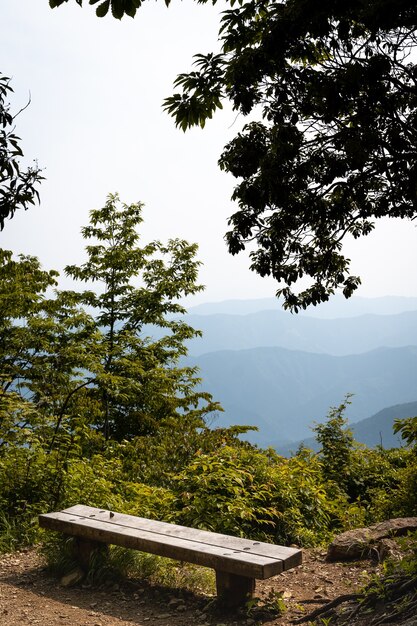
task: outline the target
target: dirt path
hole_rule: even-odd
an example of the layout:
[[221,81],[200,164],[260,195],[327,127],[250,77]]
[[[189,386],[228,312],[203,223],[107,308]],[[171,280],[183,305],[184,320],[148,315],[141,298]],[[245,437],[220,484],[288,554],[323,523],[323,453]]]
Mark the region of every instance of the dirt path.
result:
[[65,588],[49,575],[39,554],[33,550],[0,556],[0,626],[24,626],[28,625],[53,626],[162,626],[253,626],[261,623],[267,626],[287,626],[296,618],[312,610],[321,603],[344,593],[351,593],[360,588],[376,568],[373,564],[366,562],[351,564],[331,564],[324,561],[324,553],[316,551],[304,551],[304,565],[266,581],[257,583],[256,595],[265,600],[269,594],[279,592],[283,594],[286,606],[285,614],[278,617],[256,611],[252,614],[233,615],[216,612],[212,598],[149,585],[142,581],[134,581],[105,590],[79,587]]

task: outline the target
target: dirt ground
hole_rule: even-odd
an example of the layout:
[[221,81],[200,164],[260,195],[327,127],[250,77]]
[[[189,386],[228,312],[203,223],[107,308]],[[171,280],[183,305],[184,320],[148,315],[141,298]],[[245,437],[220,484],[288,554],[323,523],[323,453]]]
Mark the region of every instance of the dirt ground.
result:
[[257,581],[256,596],[265,601],[277,592],[282,594],[287,609],[280,617],[256,608],[252,612],[239,614],[226,613],[218,609],[212,597],[197,595],[177,589],[170,589],[150,585],[143,581],[132,581],[106,589],[83,587],[63,587],[58,580],[50,576],[40,555],[33,549],[0,557],[0,626],[24,626],[28,625],[57,626],[153,626],[233,626],[262,624],[266,626],[286,626],[327,601],[345,593],[353,593],[361,588],[378,566],[367,561],[354,564],[326,563],[323,552],[305,550],[303,565],[266,581]]

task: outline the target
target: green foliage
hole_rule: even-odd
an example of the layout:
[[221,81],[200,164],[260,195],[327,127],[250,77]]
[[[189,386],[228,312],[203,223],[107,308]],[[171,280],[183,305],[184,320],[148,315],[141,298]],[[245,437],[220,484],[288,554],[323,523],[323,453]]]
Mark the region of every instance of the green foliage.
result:
[[31,546],[36,539],[37,535],[37,519],[34,517],[27,516],[23,524],[21,518],[7,516],[3,511],[0,515],[0,554],[13,552],[23,546]]
[[[197,416],[193,419],[170,419],[162,422],[157,434],[137,437],[130,442],[124,441],[118,450],[122,454],[124,471],[130,480],[170,488],[173,484],[174,477],[202,454],[208,455],[226,446],[231,446],[239,450],[245,448],[247,444],[238,439],[239,434],[246,432],[246,427],[217,428],[213,429],[201,426],[201,420]],[[175,433],[175,447],[173,443],[173,433]]]
[[364,510],[364,524],[389,518],[404,515],[404,509],[398,504],[398,499],[404,486],[407,469],[412,461],[409,451],[404,449],[396,449],[386,450],[382,448],[368,449],[364,446],[357,445],[351,456],[351,468],[348,494],[351,502],[358,502]]
[[37,513],[62,508],[81,502],[144,517],[165,520],[200,528],[284,544],[313,545],[327,541],[333,532],[363,525],[389,516],[415,514],[416,466],[411,450],[370,450],[358,446],[351,450],[349,480],[336,482],[319,455],[303,450],[290,459],[281,458],[271,450],[263,451],[239,440],[234,429],[202,430],[199,426],[168,420],[155,435],[143,435],[128,441],[107,441],[97,433],[90,443],[90,428],[80,426],[74,433],[64,424],[56,447],[50,452],[42,440],[26,431],[26,442],[23,447],[16,439],[0,448],[0,505],[5,515],[3,526],[3,546],[8,548],[34,541],[39,536],[36,521]]
[[[232,174],[238,181],[232,196],[239,206],[229,220],[230,230],[226,235],[230,254],[237,254],[251,244],[251,269],[261,276],[272,276],[279,285],[277,295],[284,297],[284,306],[295,311],[326,301],[338,288],[349,298],[360,285],[360,278],[350,274],[350,260],[343,254],[342,244],[346,236],[357,238],[371,233],[378,219],[385,216],[414,219],[416,212],[416,189],[417,155],[414,136],[416,101],[415,84],[416,64],[412,53],[416,46],[416,9],[413,0],[380,0],[354,3],[330,2],[318,4],[315,0],[229,0],[221,18],[219,37],[222,48],[220,54],[195,54],[194,71],[179,74],[173,86],[179,90],[165,100],[164,107],[174,118],[176,126],[184,130],[193,126],[203,127],[227,98],[238,113],[255,116],[225,147],[219,163],[221,169]],[[119,20],[126,14],[134,18],[142,0],[90,0],[100,17],[110,13]],[[69,0],[50,0],[50,7],[58,6]],[[309,282],[301,292],[299,283],[301,277]]]
[[[10,252],[0,251],[0,510],[0,549],[5,550],[32,543],[42,537],[37,525],[37,514],[81,503],[215,531],[284,544],[313,545],[326,541],[334,532],[377,520],[387,515],[415,514],[417,486],[416,446],[397,450],[369,450],[355,443],[344,416],[349,397],[338,407],[330,410],[326,423],[314,427],[322,449],[319,455],[304,449],[288,460],[269,450],[260,450],[239,438],[249,427],[209,428],[204,420],[208,412],[219,408],[210,395],[198,390],[197,371],[180,364],[186,352],[185,341],[197,333],[180,319],[185,310],[177,303],[182,296],[198,291],[196,249],[185,241],[153,242],[140,248],[137,228],[141,222],[141,204],[126,205],[111,195],[103,208],[92,212],[90,224],[82,232],[88,241],[86,260],[81,266],[68,266],[65,271],[77,281],[98,285],[96,290],[55,292],[57,273],[43,271],[37,259],[23,256],[14,261]],[[117,551],[106,557],[98,553],[90,576],[97,581],[124,570],[148,571],[161,579],[183,581],[185,577],[194,577],[194,571],[143,556],[137,558]],[[414,443],[413,420],[400,424],[408,443]],[[56,554],[64,549],[52,542],[51,551]],[[72,565],[64,550],[62,557],[65,567]],[[158,339],[152,336],[152,327],[158,329]]]
[[[180,318],[185,311],[177,300],[202,289],[196,282],[199,263],[195,260],[196,246],[180,240],[171,240],[166,245],[157,241],[139,248],[137,228],[141,221],[141,205],[121,205],[117,196],[110,196],[104,208],[91,213],[91,225],[82,230],[86,239],[96,239],[87,248],[87,261],[81,267],[69,266],[65,269],[75,280],[99,282],[99,291],[57,292],[51,297],[44,296],[48,289],[55,286],[57,273],[43,271],[35,258],[21,256],[16,262],[9,251],[0,251],[0,269],[1,279],[0,300],[2,341],[0,345],[0,382],[3,392],[0,403],[0,429],[7,429],[6,442],[14,429],[30,427],[49,440],[50,449],[58,444],[59,435],[74,432],[80,421],[95,433],[101,431],[105,438],[130,438],[142,433],[156,432],[159,423],[170,418],[199,420],[203,427],[205,414],[220,408],[207,393],[195,389],[199,383],[195,368],[179,365],[179,360],[186,354],[185,341],[198,334]],[[155,340],[146,333],[153,327],[161,329],[161,337]],[[1,409],[13,400],[14,410]]]
[[411,418],[399,419],[394,420],[394,433],[400,433],[403,439],[407,445],[412,445],[417,446],[417,417],[409,417]]
[[[96,12],[97,17],[103,17],[107,15],[109,11],[114,18],[120,19],[125,15],[129,16],[133,18],[135,15],[137,10],[142,4],[143,0],[89,0],[90,5],[98,5]],[[69,0],[49,0],[49,6],[52,8],[58,7]],[[74,0],[79,6],[83,6],[83,0]],[[169,6],[170,0],[165,0],[165,4]]]
[[14,132],[14,121],[16,116],[13,116],[7,103],[7,98],[13,90],[10,85],[10,79],[0,73],[0,230],[3,230],[5,219],[12,218],[17,209],[27,209],[39,199],[37,188],[38,183],[43,179],[37,164],[25,170],[21,168],[20,159],[23,155],[19,137]]
[[[207,119],[211,119],[216,110],[222,108],[221,98],[222,94],[218,87],[219,82],[223,74],[225,63],[222,55],[209,54],[205,56],[197,53],[194,64],[199,70],[188,74],[180,74],[174,83],[175,87],[181,87],[187,96],[176,94],[165,100],[164,107],[169,114],[175,114],[176,120],[176,125],[184,131],[188,128],[198,124],[203,129]],[[188,95],[191,91],[193,95]]]
[[[87,245],[87,261],[81,266],[67,266],[65,272],[79,282],[99,282],[100,291],[68,292],[64,295],[93,310],[96,340],[88,354],[87,371],[84,375],[85,391],[96,406],[94,425],[101,429],[106,439],[115,438],[119,440],[156,431],[159,422],[170,417],[191,414],[201,416],[220,407],[211,401],[211,395],[194,390],[199,381],[195,368],[178,365],[179,359],[187,353],[184,342],[198,334],[179,317],[186,311],[177,303],[181,297],[193,294],[203,289],[196,282],[199,263],[195,260],[196,246],[181,240],[171,240],[166,244],[156,241],[139,248],[137,228],[142,222],[140,203],[131,205],[121,204],[117,195],[110,195],[104,208],[90,212],[90,225],[82,230],[85,240],[93,239],[94,243]],[[165,333],[161,339],[155,340],[145,334],[145,325],[162,329]]]
[[[349,394],[339,407],[331,408],[325,423],[316,425],[314,429],[318,441],[322,446],[318,456],[322,465],[322,471],[324,479],[335,486],[339,494],[349,502],[348,517],[354,516],[357,522],[352,526],[363,525],[398,515],[403,515],[413,507],[414,498],[411,494],[415,463],[410,450],[404,448],[388,450],[382,448],[370,449],[354,441],[351,429],[347,425],[347,420],[344,414],[350,399]],[[344,524],[349,525],[347,517]]]
[[[87,580],[89,584],[110,586],[116,582],[131,579],[148,580],[152,583],[169,587],[186,589],[193,592],[213,594],[215,589],[215,578],[214,571],[187,563],[182,563],[166,558],[116,546],[103,546],[103,548],[94,551],[91,557]],[[62,577],[77,568],[77,562],[74,556],[73,538],[64,537],[57,533],[48,533],[43,539],[42,552],[46,559],[49,569],[54,575]]]
[[406,467],[402,470],[397,489],[391,493],[391,499],[387,498],[386,508],[390,513],[392,517],[413,516],[417,516],[417,463],[415,455],[410,455],[409,462]]
[[347,420],[344,414],[348,405],[350,404],[350,395],[348,395],[343,403],[337,407],[332,407],[327,417],[326,423],[322,424],[317,424],[313,429],[316,435],[316,439],[321,446],[320,456],[323,468],[323,473],[326,479],[334,481],[337,484],[344,490],[347,490],[351,472],[351,459],[354,440],[352,430],[347,427]]
[[271,472],[273,502],[278,515],[276,523],[274,539],[277,543],[305,545],[313,545],[325,542],[332,532],[343,527],[343,516],[348,506],[346,499],[343,495],[335,491],[332,484],[328,484],[323,480],[321,463],[315,456],[302,452],[289,460],[277,458]]
[[[195,72],[180,74],[175,83],[180,90],[165,100],[165,107],[182,129],[196,125],[203,126],[224,98],[229,99],[237,112],[262,117],[247,124],[225,148],[219,162],[221,168],[238,179],[233,196],[239,207],[229,220],[231,229],[226,235],[230,252],[235,255],[255,240],[258,248],[251,252],[251,269],[263,276],[273,276],[280,285],[277,294],[283,297],[286,306],[294,310],[328,300],[338,287],[349,298],[360,283],[359,277],[349,275],[350,260],[342,253],[342,241],[348,234],[356,238],[371,233],[376,219],[384,216],[414,219],[416,213],[415,190],[415,167],[417,158],[413,132],[416,106],[415,83],[416,66],[411,53],[416,45],[416,10],[413,1],[384,0],[350,3],[331,2],[318,4],[315,0],[248,1],[229,2],[230,8],[223,12],[219,38],[222,44],[222,54],[196,55]],[[309,280],[308,286],[299,293],[298,280],[303,277]]]
[[264,485],[254,483],[253,469],[234,448],[224,447],[210,455],[201,454],[176,477],[178,485],[176,506],[180,522],[189,526],[241,536],[254,526],[260,529],[272,523],[271,518],[273,514],[266,506],[267,492]]
[[199,567],[192,564],[180,562],[169,559],[147,555],[142,555],[142,559],[145,560],[149,571],[148,578],[153,582],[168,587],[185,589],[195,593],[201,593],[215,595],[215,571],[204,567]]
[[[169,428],[190,432],[205,428],[204,415],[220,406],[213,402],[210,395],[196,389],[199,382],[195,368],[179,365],[179,359],[187,353],[184,342],[197,333],[180,318],[185,311],[177,300],[202,289],[196,282],[199,263],[194,259],[197,247],[180,240],[171,240],[166,245],[157,241],[139,248],[137,228],[141,222],[141,205],[122,205],[116,196],[110,196],[103,209],[91,212],[91,224],[83,230],[84,237],[96,240],[87,246],[87,260],[81,267],[67,266],[67,273],[76,280],[98,282],[99,290],[55,292],[57,273],[42,270],[37,258],[22,256],[15,261],[9,251],[0,251],[0,504],[5,517],[4,534],[19,526],[34,539],[29,530],[38,513],[80,502],[148,516],[166,517],[172,496],[162,487],[144,485],[136,473],[135,480],[126,480],[126,449],[137,435],[156,434],[165,422]],[[185,449],[172,457],[172,471],[177,471],[187,453]],[[147,335],[152,326],[161,330],[159,340]],[[166,434],[166,452],[168,456],[168,438]],[[146,457],[146,443],[142,451]]]
[[333,526],[340,525],[336,506],[341,505],[341,499],[327,492],[322,479],[320,464],[313,458],[294,457],[290,460],[279,457],[272,451],[264,452],[251,447],[243,448],[225,446],[209,454],[199,454],[175,479],[176,507],[175,520],[182,524],[235,535],[252,537],[284,544],[293,543],[308,545],[325,539]]

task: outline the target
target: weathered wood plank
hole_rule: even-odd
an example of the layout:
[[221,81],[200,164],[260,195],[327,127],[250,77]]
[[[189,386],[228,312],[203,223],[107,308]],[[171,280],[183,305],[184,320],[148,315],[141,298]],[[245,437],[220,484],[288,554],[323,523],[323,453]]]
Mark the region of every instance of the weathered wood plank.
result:
[[215,546],[193,540],[193,542],[181,537],[174,537],[150,531],[120,525],[115,521],[116,515],[108,520],[104,520],[90,517],[83,517],[63,511],[39,516],[40,526],[92,541],[96,541],[118,545],[197,564],[246,577],[262,579],[270,577],[283,571],[283,560],[227,548],[222,546]]
[[168,537],[183,538],[187,540],[219,547],[242,551],[248,554],[254,554],[282,561],[282,570],[289,569],[302,563],[302,552],[298,549],[285,547],[206,531],[199,530],[169,523],[117,513],[112,513],[112,518],[109,511],[81,505],[68,508],[63,512],[91,519],[98,519],[122,526],[157,533]]

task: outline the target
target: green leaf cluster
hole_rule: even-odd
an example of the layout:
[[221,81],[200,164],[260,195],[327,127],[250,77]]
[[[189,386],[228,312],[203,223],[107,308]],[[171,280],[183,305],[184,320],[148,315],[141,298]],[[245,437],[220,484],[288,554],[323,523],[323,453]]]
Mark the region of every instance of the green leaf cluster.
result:
[[21,167],[20,159],[24,156],[20,142],[20,138],[14,133],[14,120],[16,116],[11,114],[7,99],[12,91],[9,78],[0,73],[0,230],[4,229],[4,223],[7,218],[12,218],[16,210],[21,209],[25,210],[39,200],[39,194],[37,188],[38,183],[42,180],[41,171],[36,163],[25,170]]
[[[219,162],[221,169],[232,174],[237,180],[233,196],[239,208],[229,219],[230,230],[226,235],[230,253],[235,255],[251,244],[251,269],[263,276],[272,276],[279,284],[277,295],[282,296],[287,307],[295,311],[327,300],[338,288],[349,298],[361,282],[359,277],[350,275],[350,260],[343,254],[342,243],[346,236],[358,237],[369,235],[378,219],[385,216],[412,219],[416,216],[416,143],[414,134],[416,102],[416,66],[413,55],[416,47],[417,12],[412,0],[344,3],[336,1],[318,4],[315,0],[247,0],[234,3],[223,13],[219,34],[222,50],[220,54],[196,55],[196,71],[179,75],[174,85],[179,91],[165,100],[165,107],[182,130],[197,124],[203,126],[224,99],[229,99],[236,111],[254,118],[226,145]],[[299,280],[307,278],[307,287],[301,290]]]
[[[142,4],[143,0],[89,0],[88,4],[93,5],[97,5],[96,12],[97,17],[105,17],[110,12],[113,17],[120,20],[125,15],[134,18],[137,10]],[[49,6],[52,8],[58,7],[69,0],[49,0]],[[83,4],[83,0],[75,0],[81,8]],[[168,6],[171,0],[165,0],[166,5]]]

